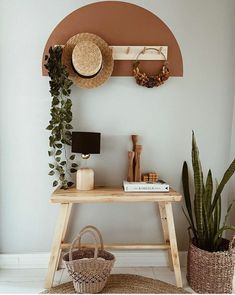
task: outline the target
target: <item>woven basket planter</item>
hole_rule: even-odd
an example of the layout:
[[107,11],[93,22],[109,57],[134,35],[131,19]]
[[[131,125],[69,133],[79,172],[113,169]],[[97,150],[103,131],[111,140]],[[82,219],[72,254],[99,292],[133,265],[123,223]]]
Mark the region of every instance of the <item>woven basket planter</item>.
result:
[[[73,282],[74,287],[77,293],[96,293],[100,292],[104,288],[108,278],[110,274],[115,261],[115,257],[110,253],[104,250],[102,237],[98,229],[92,226],[88,226],[83,228],[76,239],[72,243],[69,252],[63,256],[63,260],[65,263],[69,274]],[[81,237],[87,233],[91,233],[96,242],[95,248],[81,248]],[[78,250],[73,250],[77,241],[78,243]],[[98,250],[98,244],[100,241],[100,250]]]
[[216,252],[209,252],[201,249],[197,247],[191,242],[189,246],[187,266],[187,279],[191,288],[198,293],[232,293],[233,284],[234,266],[235,266],[233,256],[233,245],[234,237],[231,242],[227,240],[223,239],[225,250]]

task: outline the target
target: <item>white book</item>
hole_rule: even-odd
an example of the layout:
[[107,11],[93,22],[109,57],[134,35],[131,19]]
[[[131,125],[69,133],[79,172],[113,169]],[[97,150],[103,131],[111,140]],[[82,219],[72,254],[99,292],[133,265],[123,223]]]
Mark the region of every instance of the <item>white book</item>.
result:
[[155,183],[145,182],[133,182],[123,181],[123,187],[125,192],[164,192],[169,192],[169,185],[162,181],[154,182]]

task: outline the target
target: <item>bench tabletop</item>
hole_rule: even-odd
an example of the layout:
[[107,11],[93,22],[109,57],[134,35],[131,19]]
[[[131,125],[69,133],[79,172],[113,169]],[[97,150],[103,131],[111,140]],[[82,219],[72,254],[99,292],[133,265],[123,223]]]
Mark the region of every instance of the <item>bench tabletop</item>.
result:
[[171,187],[169,192],[125,192],[122,187],[111,187],[99,186],[101,187],[96,187],[92,190],[88,191],[81,191],[74,188],[70,188],[66,190],[62,189],[56,189],[52,194],[51,199],[50,199],[52,203],[85,203],[108,202],[152,202],[167,201],[180,201],[182,198],[181,194],[175,191]]

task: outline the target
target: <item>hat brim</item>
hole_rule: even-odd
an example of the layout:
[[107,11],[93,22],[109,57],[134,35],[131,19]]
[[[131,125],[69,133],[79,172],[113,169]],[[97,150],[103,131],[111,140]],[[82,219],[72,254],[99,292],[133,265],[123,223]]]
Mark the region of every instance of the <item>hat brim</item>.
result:
[[[92,88],[97,87],[101,85],[111,76],[113,69],[114,63],[112,55],[112,51],[104,40],[98,36],[94,34],[88,33],[79,33],[68,40],[63,49],[62,62],[66,67],[69,74],[69,78],[73,81],[73,83],[82,88]],[[85,78],[78,75],[74,68],[72,64],[72,53],[75,46],[82,41],[90,41],[95,43],[99,48],[101,52],[102,56],[102,67],[95,77],[89,78]]]

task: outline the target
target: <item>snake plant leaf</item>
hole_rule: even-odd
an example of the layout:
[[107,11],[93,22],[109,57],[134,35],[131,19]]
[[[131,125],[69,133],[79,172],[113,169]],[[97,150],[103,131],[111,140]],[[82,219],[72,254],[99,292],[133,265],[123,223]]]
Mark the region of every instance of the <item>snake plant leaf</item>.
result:
[[211,215],[215,208],[217,201],[219,198],[224,188],[224,187],[229,180],[231,178],[235,171],[235,159],[234,159],[227,170],[226,171],[217,189],[211,206],[210,211],[210,215]]
[[182,174],[183,189],[185,202],[187,210],[189,215],[190,221],[190,226],[192,227],[193,233],[195,230],[194,222],[193,218],[192,209],[190,193],[189,188],[189,184],[188,167],[186,160],[183,165]]
[[223,232],[226,230],[228,230],[235,231],[235,226],[225,225],[221,228],[220,228],[214,238],[214,242],[215,244],[217,240],[221,235],[222,237]]
[[224,220],[223,226],[225,226],[226,225],[229,214],[235,202],[235,199],[233,199],[233,200],[230,204],[227,210]]
[[220,226],[221,210],[221,195],[220,195],[217,201],[214,212],[214,233],[216,234],[219,230]]
[[197,232],[194,227],[193,224],[192,224],[190,219],[186,213],[183,207],[182,206],[182,210],[190,226],[189,228],[191,229],[194,235],[194,237],[196,240],[197,243]]
[[205,192],[205,197],[206,209],[209,210],[210,210],[211,202],[212,202],[213,186],[213,182],[212,173],[210,169],[209,169],[206,181]]
[[204,226],[204,232],[205,238],[207,241],[210,237],[211,233],[210,221],[208,216],[208,212],[206,202],[205,194],[204,192],[203,201],[204,199],[203,204],[203,210]]
[[198,233],[199,238],[202,240],[204,239],[204,235],[203,230],[204,230],[203,221],[203,190],[204,192],[203,176],[200,159],[199,156],[199,152],[194,134],[194,131],[192,134],[192,160],[194,175],[194,179],[195,195],[194,202],[195,216]]
[[212,173],[210,169],[209,170],[207,176],[204,194],[203,197],[203,212],[205,221],[205,225],[206,229],[207,237],[209,239],[214,229],[214,225],[213,220],[209,214],[209,212],[212,200],[213,188],[213,182]]

